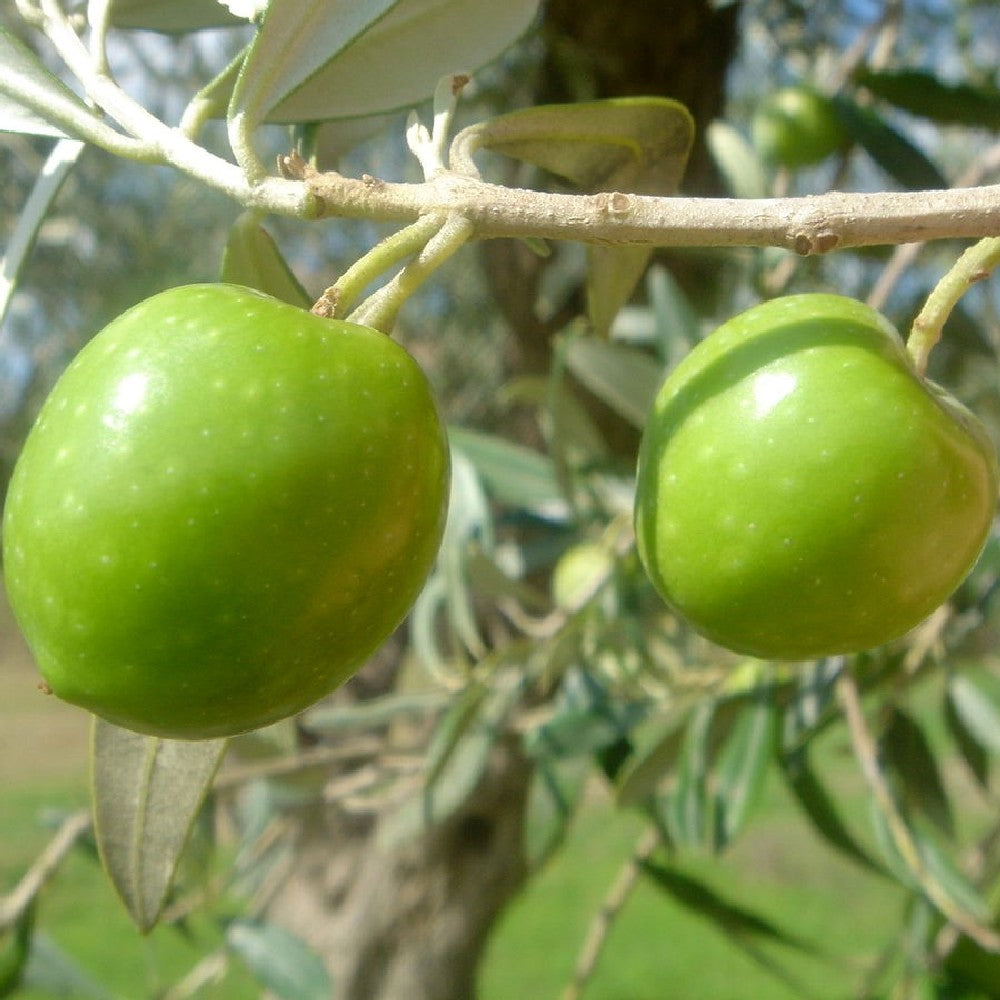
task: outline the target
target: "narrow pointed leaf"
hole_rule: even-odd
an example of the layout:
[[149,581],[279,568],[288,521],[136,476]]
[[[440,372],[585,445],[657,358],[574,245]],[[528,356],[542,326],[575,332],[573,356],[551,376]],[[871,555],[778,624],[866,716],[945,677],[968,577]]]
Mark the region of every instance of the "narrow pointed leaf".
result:
[[969,730],[964,720],[957,709],[949,686],[944,698],[943,713],[947,728],[964,762],[982,789],[988,790],[990,771],[990,759],[985,749]]
[[397,4],[401,0],[364,0],[358,3],[348,3],[341,0],[284,0],[271,4],[243,65],[232,96],[229,116],[244,115],[252,127],[263,121],[271,110]]
[[643,870],[653,883],[686,908],[709,920],[728,936],[735,939],[756,938],[774,942],[810,954],[819,954],[816,946],[780,926],[768,918],[728,899],[711,887],[689,875],[673,868],[647,861],[643,865]]
[[84,148],[84,144],[76,140],[64,139],[56,143],[46,160],[45,164],[20,215],[3,257],[0,261],[0,328],[3,323],[22,268],[34,247],[38,232],[63,184],[74,166]]
[[[674,194],[684,173],[693,137],[693,122],[685,106],[666,98],[631,97],[576,104],[540,106],[510,113],[473,127],[455,141],[469,153],[482,147],[533,164],[587,192],[612,191],[662,195]],[[642,247],[594,247],[588,247],[588,312],[592,326],[599,335],[606,334],[617,312],[630,298],[647,265],[651,251]]]
[[92,737],[93,804],[96,836],[101,857],[109,875],[135,923],[144,933],[154,926],[168,896],[175,871],[196,815],[209,789],[227,745],[225,740],[182,742],[143,736],[95,718]]
[[524,831],[526,859],[530,870],[535,870],[547,861],[562,843],[581,799],[591,767],[588,757],[578,756],[564,759],[543,758],[537,761],[529,789]]
[[0,104],[0,131],[22,132],[59,137],[89,138],[97,133],[113,133],[112,129],[78,97],[44,66],[40,59],[21,41],[0,27]]
[[875,96],[909,113],[928,118],[943,124],[952,124],[975,128],[1000,129],[1000,90],[963,83],[950,84],[939,79],[935,74],[925,70],[911,69],[875,70],[863,67],[854,74],[855,82],[866,88]]
[[841,121],[850,137],[861,146],[884,171],[904,188],[914,190],[948,188],[948,182],[934,163],[912,142],[903,134],[891,126],[871,107],[859,105],[844,95],[838,95],[834,100],[834,106]]
[[724,849],[744,828],[754,806],[759,800],[774,757],[777,714],[773,701],[765,693],[760,698],[744,708],[722,750],[716,771],[715,794],[715,850]]
[[[430,96],[440,78],[453,72],[472,72],[495,58],[529,28],[537,12],[538,0],[511,0],[503,5],[484,0],[285,0],[268,11],[235,91],[231,114],[245,114],[253,125],[262,120],[285,122],[323,121],[381,113],[410,106]],[[377,84],[373,86],[372,67],[378,67]]]
[[909,714],[897,706],[892,712],[882,736],[881,745],[882,756],[890,773],[896,780],[898,792],[910,813],[923,815],[947,835],[953,834],[954,826],[950,805],[935,757],[921,728]]
[[235,920],[226,929],[226,942],[229,948],[237,954],[271,995],[282,1000],[327,1000],[335,994],[329,974],[320,956],[300,937],[285,928],[272,924],[248,920]]
[[764,167],[758,154],[750,142],[733,126],[723,120],[715,120],[708,125],[705,137],[711,155],[731,194],[738,198],[764,198],[769,194]]
[[175,33],[214,27],[231,26],[246,22],[232,14],[220,0],[114,0],[112,7],[112,22],[116,27],[147,29],[164,32]]
[[566,365],[581,383],[616,412],[640,430],[644,427],[663,377],[663,368],[655,359],[643,351],[621,344],[606,342],[595,337],[579,336],[567,344],[565,354]]
[[230,231],[224,252],[220,276],[221,281],[244,285],[266,293],[291,305],[309,309],[313,301],[295,277],[270,234],[257,221],[253,214],[245,213],[237,219]]
[[454,426],[448,428],[450,444],[472,462],[491,495],[499,501],[557,519],[565,518],[567,509],[551,459],[522,445],[511,443],[493,435]]
[[694,706],[694,701],[685,699],[669,707],[666,712],[657,716],[633,732],[634,750],[631,758],[619,775],[617,800],[620,806],[632,806],[644,801],[654,794],[661,783],[674,772],[683,748],[685,732]]
[[973,739],[993,755],[1000,755],[1000,677],[984,669],[971,668],[950,676],[948,684],[948,693],[956,713]]
[[859,844],[842,819],[832,798],[813,770],[805,750],[800,750],[781,759],[782,771],[788,787],[803,810],[816,832],[832,847],[847,857],[866,868],[884,874],[883,870]]

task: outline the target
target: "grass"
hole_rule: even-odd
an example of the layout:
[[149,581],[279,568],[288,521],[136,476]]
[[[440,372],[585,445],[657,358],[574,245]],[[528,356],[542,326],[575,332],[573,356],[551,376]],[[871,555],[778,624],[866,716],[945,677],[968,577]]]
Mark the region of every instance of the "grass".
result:
[[[811,1000],[851,997],[899,924],[902,899],[899,888],[843,859],[816,838],[777,778],[772,779],[747,834],[720,859],[685,855],[678,866],[734,903],[750,909],[815,946],[815,954],[760,940],[754,954],[740,948],[704,918],[685,908],[644,879],[637,884],[611,928],[597,967],[581,1000]],[[577,819],[562,850],[509,908],[491,940],[481,978],[482,1000],[558,1000],[570,979],[589,925],[643,829],[637,815],[618,813],[598,790]],[[53,811],[75,809],[86,802],[86,733],[81,714],[37,694],[32,673],[0,641],[0,895],[12,888],[51,837]],[[91,977],[106,985],[115,1000],[150,1000],[179,979],[220,942],[220,930],[206,919],[192,922],[187,937],[165,926],[144,939],[132,926],[95,860],[79,850],[68,858],[40,898],[39,927]],[[826,738],[813,759],[832,783],[854,829],[867,834],[867,794],[839,733]],[[210,1000],[255,1000],[262,992],[244,971],[236,969],[200,994]],[[55,992],[21,991],[17,1000],[54,1000]],[[776,962],[792,977],[787,982],[767,971]]]
[[[586,1000],[702,1000],[724,996],[728,1000],[796,1000],[851,997],[898,925],[902,897],[898,888],[844,860],[817,841],[777,783],[772,783],[762,810],[746,836],[721,858],[684,858],[680,870],[706,884],[729,901],[749,909],[816,947],[814,954],[759,940],[748,953],[698,914],[681,906],[648,880],[640,880],[613,925],[599,963],[582,996]],[[565,848],[513,906],[494,935],[482,980],[483,1000],[529,997],[558,998],[569,981],[588,927],[624,860],[629,856],[642,829],[639,818],[613,813],[607,803],[596,803],[581,816]],[[778,963],[790,976],[788,982],[768,971],[768,963]]]

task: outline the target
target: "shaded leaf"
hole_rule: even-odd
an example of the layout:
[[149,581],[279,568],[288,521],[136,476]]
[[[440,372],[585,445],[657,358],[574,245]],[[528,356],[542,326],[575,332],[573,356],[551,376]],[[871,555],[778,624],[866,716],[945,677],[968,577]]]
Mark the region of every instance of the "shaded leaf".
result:
[[[1000,997],[1000,955],[987,952],[964,934],[958,940],[945,959],[944,968],[950,975],[958,980],[957,984],[971,995],[980,996],[994,1000]],[[955,992],[955,996],[963,996],[967,994]]]
[[576,756],[590,754],[612,745],[629,736],[633,728],[649,713],[650,705],[641,701],[614,698],[602,684],[584,670],[577,669],[568,671],[563,684],[562,697],[558,700],[551,717],[525,734],[525,746],[528,753],[535,758]]
[[727,846],[744,828],[754,805],[759,801],[774,756],[777,721],[777,712],[772,700],[766,692],[741,711],[729,736],[722,749],[716,770],[715,793],[715,849],[720,850]]
[[883,170],[905,188],[915,190],[948,188],[948,182],[933,162],[903,134],[891,126],[872,107],[859,105],[842,93],[834,97],[834,107],[849,136],[866,151]]
[[247,22],[233,15],[219,0],[114,0],[111,9],[112,22],[116,27],[148,29],[164,32],[177,33],[206,28],[243,24]]
[[231,227],[224,251],[219,280],[256,289],[291,305],[307,309],[311,308],[312,300],[295,277],[270,234],[257,222],[255,213],[243,213]]
[[619,776],[617,802],[622,806],[636,805],[653,795],[662,781],[674,771],[684,744],[685,731],[696,702],[694,698],[679,700],[632,733],[634,747],[632,757]]
[[708,786],[710,752],[709,741],[715,706],[711,701],[703,701],[695,709],[685,734],[683,749],[674,786],[663,801],[658,810],[663,816],[672,840],[684,846],[699,847],[706,843],[711,815],[711,804]]
[[644,872],[656,885],[683,906],[708,920],[731,939],[737,941],[754,938],[770,941],[812,955],[819,954],[819,949],[791,931],[783,928],[768,918],[726,898],[708,885],[681,871],[646,860],[642,866]]
[[871,870],[884,874],[883,870],[859,844],[855,837],[851,834],[840,815],[832,798],[813,770],[804,748],[779,759],[787,785],[817,833],[832,847],[850,859]]
[[226,928],[226,942],[229,948],[241,958],[262,985],[282,1000],[328,1000],[334,994],[333,985],[322,959],[303,939],[284,928],[273,924],[247,920],[235,920]]
[[[501,656],[488,683],[472,683],[439,723],[426,755],[424,783],[422,789],[380,826],[379,837],[383,845],[399,844],[444,821],[464,804],[480,782],[486,770],[493,749],[504,730],[507,717],[521,697],[525,680],[518,670],[502,668]],[[509,647],[504,652],[505,656],[517,656],[521,650]]]
[[537,760],[528,793],[527,810],[524,826],[526,860],[530,870],[535,870],[547,861],[561,845],[581,799],[592,762],[585,756],[556,759],[546,756]]
[[138,927],[145,932],[154,927],[170,890],[174,873],[195,819],[225,751],[227,741],[221,739],[196,742],[175,741],[143,736],[95,718],[92,737],[93,806],[96,837],[101,857],[110,878]]
[[109,990],[94,980],[80,967],[78,963],[44,932],[38,931],[33,936],[31,949],[24,972],[24,987],[48,997],[66,997],[75,1000],[117,1000]]
[[635,348],[586,336],[569,339],[565,348],[565,363],[579,381],[595,395],[637,428],[643,429],[663,378],[663,367],[648,354]]
[[982,668],[970,668],[950,675],[948,681],[948,695],[957,716],[973,739],[992,754],[1000,754],[1000,677]]
[[655,264],[648,270],[646,282],[648,296],[655,320],[660,358],[665,365],[675,365],[701,338],[700,334],[701,326],[697,315],[687,296],[670,271],[661,265]]
[[11,926],[0,928],[0,998],[7,997],[15,993],[21,983],[30,952],[38,897],[34,896]]
[[913,114],[929,118],[940,123],[992,129],[1000,129],[1000,90],[963,83],[952,84],[944,82],[932,72],[916,69],[873,70],[862,66],[854,73],[854,80],[877,97]]
[[922,814],[948,836],[955,830],[950,806],[935,756],[922,730],[913,718],[899,707],[895,705],[881,736],[880,745],[882,757],[889,771],[896,779],[897,793],[905,804],[908,812]]
[[989,785],[990,762],[987,752],[970,732],[955,705],[950,684],[944,696],[943,711],[946,726],[962,758],[977,782],[985,790]]

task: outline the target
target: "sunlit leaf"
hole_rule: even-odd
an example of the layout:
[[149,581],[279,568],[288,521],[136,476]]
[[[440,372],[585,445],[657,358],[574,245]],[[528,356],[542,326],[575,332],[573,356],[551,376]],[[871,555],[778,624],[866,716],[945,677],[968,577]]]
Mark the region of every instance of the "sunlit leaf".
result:
[[254,288],[289,304],[307,309],[312,305],[312,300],[297,280],[270,234],[258,222],[255,214],[245,213],[236,220],[230,231],[224,251],[219,280]]
[[1000,754],[1000,676],[981,668],[969,668],[952,674],[948,681],[948,694],[956,713],[973,739],[992,754]]
[[240,919],[232,922],[226,929],[226,942],[230,949],[241,958],[262,985],[280,1000],[327,1000],[334,995],[333,985],[322,959],[303,939],[284,928],[270,923]]
[[760,697],[742,710],[720,754],[716,770],[715,791],[715,845],[717,850],[723,849],[744,829],[754,806],[759,800],[774,757],[777,714],[774,702],[764,691]]
[[95,718],[92,739],[93,797],[95,830],[101,857],[111,880],[139,929],[145,932],[154,927],[170,890],[175,871],[197,813],[207,793],[227,745],[226,739],[189,742],[143,736]]
[[30,196],[20,214],[0,264],[0,327],[2,327],[22,268],[34,247],[38,232],[63,184],[77,161],[85,146],[77,140],[65,139],[57,142],[47,158],[44,167],[35,182]]
[[592,336],[578,336],[567,342],[565,350],[565,361],[567,366],[581,383],[616,412],[640,430],[644,427],[663,378],[663,369],[659,362],[645,352],[627,345],[604,341]]
[[470,460],[483,480],[490,494],[502,502],[560,520],[567,515],[567,506],[562,494],[551,459],[522,445],[512,443],[495,436],[451,425],[448,430],[451,445]]
[[[629,97],[582,103],[533,107],[502,115],[473,127],[456,137],[456,145],[468,155],[478,149],[488,149],[532,164],[586,191],[668,195],[675,192],[682,178],[693,138],[693,122],[687,109],[673,99],[650,97]],[[630,297],[647,264],[651,251],[642,247],[593,247],[588,247],[588,315],[596,333],[605,335],[619,309]]]
[[743,134],[727,122],[717,120],[710,123],[706,130],[705,139],[713,159],[723,178],[730,193],[736,198],[765,198],[769,193],[764,167],[756,150]]
[[101,118],[44,66],[40,59],[25,45],[8,31],[0,28],[0,103],[0,131],[19,132],[57,137],[88,138],[95,132],[113,132]]
[[862,67],[853,74],[855,82],[869,90],[875,96],[907,112],[931,119],[942,124],[954,124],[977,128],[1000,129],[1000,90],[963,83],[946,83],[932,72],[916,69],[898,69],[874,70],[868,67]]
[[695,704],[695,699],[685,699],[669,706],[633,732],[634,751],[630,760],[619,776],[618,785],[618,803],[623,806],[635,805],[646,800],[657,791],[658,786],[674,771],[683,748],[686,728]]
[[264,120],[287,122],[320,121],[377,114],[412,105],[431,95],[439,79],[449,73],[472,72],[497,56],[528,28],[537,13],[538,0],[511,0],[503,5],[484,0],[283,0],[269,9],[234,92],[231,114],[245,115],[252,125]]

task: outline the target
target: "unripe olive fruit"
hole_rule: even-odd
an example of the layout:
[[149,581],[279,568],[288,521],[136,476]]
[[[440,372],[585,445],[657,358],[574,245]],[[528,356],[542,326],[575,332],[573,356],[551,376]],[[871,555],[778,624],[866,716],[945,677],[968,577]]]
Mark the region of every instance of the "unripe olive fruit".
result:
[[846,135],[831,99],[813,89],[803,86],[790,86],[778,90],[768,96],[756,110],[751,121],[751,131],[755,147],[766,160],[779,165],[795,168],[816,164],[835,152],[845,143]]
[[707,637],[733,650],[766,658],[794,660],[865,650],[903,635],[947,599],[972,567],[990,530],[997,499],[997,454],[982,425],[963,405],[917,373],[896,331],[881,315],[851,298],[808,293],[771,300],[734,317],[697,346],[664,381],[643,434],[638,467],[636,529],[639,554],[653,582],[667,602]]
[[435,558],[445,516],[449,471],[446,439],[426,377],[403,348],[378,331],[317,316],[237,285],[194,285],[162,292],[124,313],[83,348],[51,391],[15,465],[3,521],[4,570],[11,605],[47,685],[60,697],[135,731],[177,738],[209,738],[247,731],[294,714],[326,694],[350,676],[404,618]]

